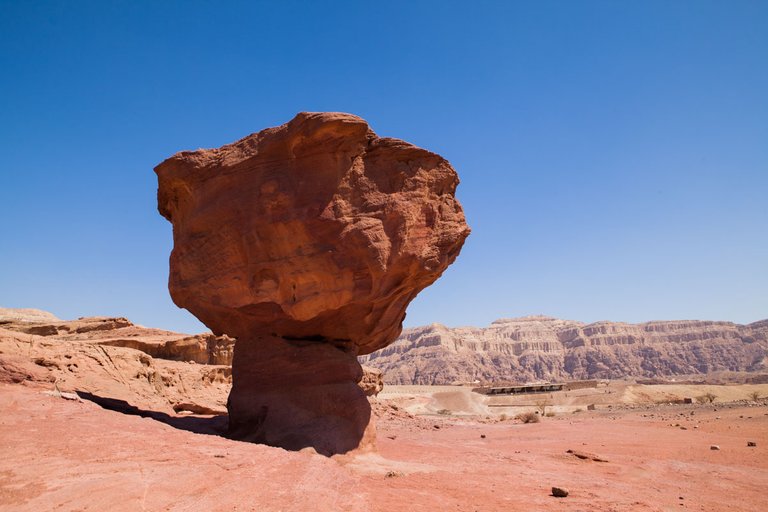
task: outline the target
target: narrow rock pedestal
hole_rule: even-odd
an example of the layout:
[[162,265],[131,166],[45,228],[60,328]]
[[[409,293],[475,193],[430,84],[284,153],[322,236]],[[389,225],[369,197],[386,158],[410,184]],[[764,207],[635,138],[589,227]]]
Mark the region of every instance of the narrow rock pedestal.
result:
[[354,449],[364,450],[374,448],[375,432],[370,405],[364,392],[357,384],[362,379],[363,371],[356,357],[355,344],[334,344],[321,341],[293,340],[270,336],[259,336],[251,339],[240,340],[236,343],[233,364],[233,386],[228,400],[229,422],[229,434],[232,438],[295,450],[311,446],[319,453],[326,455],[342,454]]

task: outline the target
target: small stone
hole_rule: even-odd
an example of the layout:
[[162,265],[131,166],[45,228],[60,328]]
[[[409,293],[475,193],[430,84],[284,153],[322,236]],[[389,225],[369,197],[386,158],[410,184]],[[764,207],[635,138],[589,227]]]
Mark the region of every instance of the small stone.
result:
[[435,429],[439,429],[441,428],[440,425],[435,424],[434,426],[433,424],[433,428]]
[[481,434],[480,436],[483,440],[484,438],[485,440],[486,436],[485,434]]
[[719,445],[710,445],[710,450],[716,450],[714,451],[720,450],[720,449]]
[[566,497],[569,495],[569,491],[567,489],[558,487],[552,487],[552,496],[562,498]]
[[752,441],[749,441],[747,444],[748,447],[755,447],[757,446],[756,442]]

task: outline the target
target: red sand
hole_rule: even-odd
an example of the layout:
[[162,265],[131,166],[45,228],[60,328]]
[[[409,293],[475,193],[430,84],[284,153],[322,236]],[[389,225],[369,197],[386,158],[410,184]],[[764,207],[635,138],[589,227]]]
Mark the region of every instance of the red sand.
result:
[[[80,403],[44,395],[38,388],[1,384],[0,393],[0,509],[19,511],[62,510],[126,510],[383,511],[430,510],[453,511],[651,511],[686,510],[755,512],[768,509],[768,407],[665,406],[644,410],[582,413],[543,419],[539,424],[484,423],[443,418],[409,418],[399,413],[379,415],[378,424],[378,454],[352,455],[330,459],[310,453],[296,453],[178,429],[154,420],[106,410],[88,401]],[[594,454],[608,462],[585,461],[565,452],[570,449]],[[571,492],[567,498],[550,497],[551,486],[565,487]],[[208,425],[205,419],[187,418],[189,425]]]

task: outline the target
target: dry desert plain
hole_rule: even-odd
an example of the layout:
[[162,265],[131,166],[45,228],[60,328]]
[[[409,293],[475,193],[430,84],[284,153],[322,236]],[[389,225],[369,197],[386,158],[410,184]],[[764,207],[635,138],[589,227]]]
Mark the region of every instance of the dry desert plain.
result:
[[[226,439],[226,401],[231,382],[232,339],[204,335],[191,336],[136,325],[123,318],[84,318],[66,322],[40,311],[3,310],[0,337],[0,510],[121,511],[399,511],[422,510],[461,511],[663,511],[667,510],[750,511],[768,510],[768,387],[754,375],[710,375],[708,384],[671,383],[649,386],[629,381],[595,381],[593,386],[551,393],[488,397],[464,386],[385,386],[371,401],[377,432],[376,450],[326,457],[308,449],[298,452]],[[539,423],[521,423],[515,415],[544,409]],[[708,394],[714,396],[714,403],[676,403]],[[567,488],[567,498],[552,497],[552,486]]]
[[[514,397],[515,407],[486,407],[486,398],[465,388],[400,386],[386,388],[373,402],[378,435],[376,451],[325,458],[310,451],[298,452],[229,440],[217,434],[223,427],[221,417],[177,414],[155,419],[104,409],[92,401],[61,398],[49,383],[28,382],[0,384],[0,509],[21,511],[70,510],[362,511],[440,510],[471,511],[531,510],[556,511],[755,511],[768,509],[768,407],[765,400],[743,400],[754,391],[768,395],[768,385],[694,386],[641,386],[615,382],[604,388],[547,396],[550,414],[537,423],[524,424],[494,410],[524,410],[531,397]],[[667,404],[654,402],[710,391],[719,396],[713,404]],[[566,499],[550,496],[553,485],[570,490]],[[577,403],[600,402],[594,411],[581,410]]]

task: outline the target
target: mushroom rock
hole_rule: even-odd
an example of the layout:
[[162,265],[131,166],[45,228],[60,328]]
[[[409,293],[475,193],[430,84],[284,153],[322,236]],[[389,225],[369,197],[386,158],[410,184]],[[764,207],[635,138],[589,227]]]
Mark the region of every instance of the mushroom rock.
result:
[[373,436],[370,408],[364,392],[357,385],[363,373],[356,357],[389,345],[400,333],[407,305],[423,289],[433,283],[455,259],[470,231],[454,192],[459,181],[456,172],[443,157],[398,139],[378,137],[362,118],[345,113],[301,113],[285,125],[263,130],[221,148],[179,152],[158,165],[158,210],[173,226],[174,247],[170,259],[169,289],[174,302],[194,314],[216,334],[236,337],[233,365],[233,385],[228,404],[231,436],[295,450],[310,446],[325,454],[343,453],[359,447],[372,446]]

